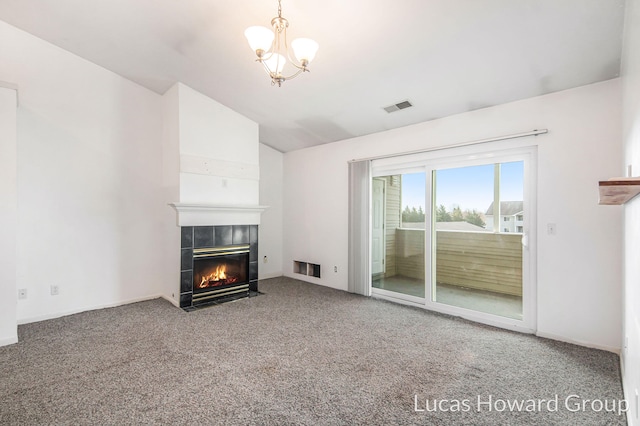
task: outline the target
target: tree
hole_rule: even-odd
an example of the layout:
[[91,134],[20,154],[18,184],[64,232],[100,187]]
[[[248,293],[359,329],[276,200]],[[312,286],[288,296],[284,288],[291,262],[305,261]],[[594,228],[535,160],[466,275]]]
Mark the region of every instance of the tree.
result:
[[425,213],[420,205],[416,210],[416,207],[409,208],[409,206],[406,206],[402,213],[402,221],[409,223],[417,223],[425,221]]
[[463,216],[463,214],[459,206],[455,206],[457,207],[454,207],[451,215],[451,220],[454,222],[460,222],[465,220]]
[[436,209],[436,222],[451,222],[452,220],[451,214],[447,212],[445,207],[441,203]]
[[482,217],[481,213],[474,209],[472,211],[466,210],[465,213],[465,221],[472,224],[482,227],[485,227],[486,224]]
[[409,217],[411,212],[409,207],[408,204],[402,212],[402,221],[407,221],[407,220]]
[[[485,224],[482,214],[476,210],[468,210],[462,211],[459,205],[453,208],[452,212],[448,212],[444,205],[440,204],[435,210],[436,222],[460,222],[464,221],[484,228]],[[414,207],[410,208],[407,204],[402,212],[402,221],[408,223],[420,223],[425,221],[425,213],[423,210],[422,206]]]

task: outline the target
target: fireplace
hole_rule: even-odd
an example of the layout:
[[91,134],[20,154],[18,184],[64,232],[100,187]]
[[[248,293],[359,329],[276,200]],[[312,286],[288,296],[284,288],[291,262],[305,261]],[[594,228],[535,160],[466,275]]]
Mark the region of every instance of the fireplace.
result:
[[193,254],[193,302],[196,303],[219,298],[223,296],[238,295],[249,291],[248,273],[250,245],[236,245],[230,246],[194,249]]
[[198,226],[181,228],[182,239],[181,258],[181,282],[180,305],[183,309],[190,310],[197,306],[231,300],[257,293],[257,277],[258,273],[257,252],[257,225],[234,225],[230,226]]

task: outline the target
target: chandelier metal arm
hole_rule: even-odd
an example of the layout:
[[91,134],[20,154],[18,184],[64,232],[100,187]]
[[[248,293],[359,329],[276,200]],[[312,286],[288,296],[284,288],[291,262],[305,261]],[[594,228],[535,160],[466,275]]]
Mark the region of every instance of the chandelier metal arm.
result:
[[266,64],[264,60],[259,58],[255,61],[262,63],[264,69],[267,74],[271,77],[272,81],[272,85],[278,84],[278,86],[281,86],[281,83],[285,81],[290,80],[296,77],[303,72],[310,72],[308,69],[296,66],[299,70],[293,74],[289,76],[283,76],[282,74],[278,74],[274,72],[272,72]]
[[[308,65],[308,61],[302,61],[298,66],[298,60],[291,57],[287,40],[287,31],[288,23],[284,28],[280,29],[283,35],[284,52],[286,52],[287,58],[292,65],[300,70],[300,71],[296,73],[291,77],[296,76],[301,72],[308,71],[307,67]],[[276,38],[273,43],[271,51],[274,52],[280,51],[280,39]],[[278,45],[274,46],[277,41]]]

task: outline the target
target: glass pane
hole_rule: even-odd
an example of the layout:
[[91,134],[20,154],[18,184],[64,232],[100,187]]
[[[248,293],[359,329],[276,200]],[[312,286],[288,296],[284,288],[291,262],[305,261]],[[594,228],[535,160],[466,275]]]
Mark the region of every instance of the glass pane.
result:
[[523,206],[523,162],[494,164],[438,170],[434,172],[434,212],[433,301],[445,304],[515,319],[522,319],[522,253],[521,236],[524,215]]
[[372,287],[410,296],[425,298],[425,202],[426,176],[423,172],[402,174],[374,178],[372,184]]
[[522,234],[524,230],[524,204],[523,206],[524,193],[523,177],[524,171],[524,163],[520,161],[518,162],[502,163],[500,166],[500,196],[501,204],[502,232],[509,232]]

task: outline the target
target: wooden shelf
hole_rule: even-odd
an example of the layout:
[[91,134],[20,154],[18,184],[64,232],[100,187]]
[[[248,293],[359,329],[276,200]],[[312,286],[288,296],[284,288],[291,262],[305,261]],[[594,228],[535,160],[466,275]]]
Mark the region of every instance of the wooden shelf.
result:
[[604,205],[620,205],[625,203],[633,198],[640,193],[640,177],[634,177],[630,178],[612,178],[606,181],[599,181],[599,204]]

